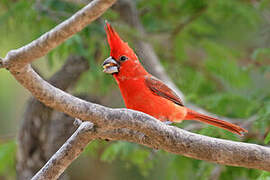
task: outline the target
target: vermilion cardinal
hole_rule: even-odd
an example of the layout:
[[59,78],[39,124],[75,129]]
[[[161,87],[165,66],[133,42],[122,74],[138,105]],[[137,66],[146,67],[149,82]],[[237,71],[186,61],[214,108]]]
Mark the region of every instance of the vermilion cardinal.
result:
[[237,134],[242,135],[242,132],[247,132],[247,130],[228,122],[204,115],[191,110],[184,106],[181,100],[173,90],[172,90],[162,82],[147,72],[141,64],[133,50],[129,47],[127,43],[123,42],[115,30],[111,26],[107,21],[105,28],[107,35],[107,39],[111,50],[110,57],[105,60],[103,64],[104,72],[113,75],[118,84],[127,108],[143,112],[152,116],[162,121],[179,122],[183,120],[195,120],[210,124],[227,130]]

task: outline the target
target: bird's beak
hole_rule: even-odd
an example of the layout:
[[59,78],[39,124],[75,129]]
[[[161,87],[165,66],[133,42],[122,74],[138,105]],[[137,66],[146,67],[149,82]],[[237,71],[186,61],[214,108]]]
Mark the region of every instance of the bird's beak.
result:
[[103,63],[103,68],[104,68],[103,72],[110,74],[117,73],[119,72],[119,68],[120,66],[118,62],[110,56],[111,57],[109,57],[106,59],[105,60]]

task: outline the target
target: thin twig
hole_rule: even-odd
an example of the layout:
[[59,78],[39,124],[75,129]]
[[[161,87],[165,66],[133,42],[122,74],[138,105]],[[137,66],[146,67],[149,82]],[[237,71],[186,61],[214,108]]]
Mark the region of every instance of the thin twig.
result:
[[224,170],[224,166],[219,165],[215,165],[217,166],[213,169],[211,174],[209,180],[219,180],[220,178],[220,176],[223,170]]
[[0,57],[0,68],[3,68],[3,60],[4,62],[3,58]]
[[75,132],[66,142],[50,159],[43,167],[32,179],[33,180],[55,180],[61,175],[71,162],[79,156],[89,142],[95,138],[93,135],[94,133],[94,125],[90,122],[83,122]]
[[57,11],[53,10],[48,7],[44,6],[41,1],[43,0],[36,0],[36,2],[34,6],[36,10],[40,12],[40,13],[44,13],[44,12],[52,19],[56,22],[58,22],[62,19],[60,18],[66,18],[72,15],[73,14],[68,13],[64,11]]
[[183,22],[177,25],[173,31],[172,31],[171,35],[171,39],[172,39],[178,34],[188,25],[194,21],[198,18],[207,10],[207,6],[205,6],[199,10],[186,20]]

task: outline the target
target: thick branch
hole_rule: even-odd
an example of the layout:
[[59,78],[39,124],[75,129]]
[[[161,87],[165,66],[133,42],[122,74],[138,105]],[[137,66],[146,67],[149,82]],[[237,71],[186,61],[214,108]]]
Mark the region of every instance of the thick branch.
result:
[[62,91],[54,87],[40,78],[33,70],[30,66],[26,66],[21,72],[17,73],[12,72],[15,78],[33,94],[38,99],[50,107],[64,112],[74,117],[84,120],[88,120],[100,127],[104,129],[109,129],[128,128],[142,133],[154,140],[147,143],[151,147],[157,147],[173,153],[180,154],[197,159],[205,160],[222,164],[229,165],[261,169],[270,171],[270,149],[265,147],[252,144],[228,141],[204,136],[191,133],[172,126],[168,126],[153,118],[143,113],[125,109],[113,109],[84,101]]
[[[52,147],[48,141],[52,139],[55,134],[62,132],[60,128],[55,132],[49,132],[51,122],[52,118],[53,109],[46,106],[34,98],[29,98],[27,105],[22,121],[22,125],[19,130],[18,141],[17,162],[16,167],[17,175],[17,179],[30,179],[47,161],[51,155],[50,153],[55,152],[66,140],[65,136],[62,135],[62,141],[58,141],[57,143],[61,143],[59,147],[54,142],[53,147],[58,148],[52,150]],[[50,78],[49,82],[61,89],[65,90],[70,87],[75,83],[82,73],[86,71],[89,67],[88,62],[84,58],[77,56],[69,56],[62,68]],[[68,138],[74,131],[71,127],[69,130],[65,130]],[[62,126],[62,130],[65,124],[69,123],[67,119],[66,122],[59,122]],[[55,128],[59,126],[54,125]]]
[[124,140],[138,143],[147,145],[152,140],[146,136],[141,133],[132,130],[126,129],[104,130],[101,128],[95,128],[91,122],[83,122],[79,124],[79,127],[76,131],[65,143],[50,159],[43,168],[39,170],[39,171],[31,180],[45,180],[49,179],[52,180],[57,179],[70,164],[73,160],[77,158],[89,142],[97,138],[107,139],[114,140]]
[[[139,132],[133,130],[125,129],[105,130],[101,128],[93,128],[92,123],[83,122],[80,127],[72,136],[63,146],[49,161],[39,172],[33,179],[56,179],[62,172],[78,155],[77,153],[71,153],[75,151],[77,144],[79,144],[79,148],[82,149],[92,140],[96,138],[108,139],[113,140],[124,140],[141,144],[154,148],[160,147],[160,143],[149,137]],[[233,159],[235,157],[239,162],[244,159],[241,159],[233,153],[230,153],[230,149],[225,149],[224,154],[221,156],[226,157],[228,153]],[[191,141],[191,143],[197,144],[198,149],[196,150],[198,151],[202,150],[200,143]],[[255,154],[259,154],[263,151],[254,153],[253,160],[259,157]],[[211,152],[206,153],[205,156],[209,156],[216,155]],[[256,151],[261,149],[254,149],[253,145],[245,148],[251,148]],[[191,136],[186,139],[192,140],[193,133],[190,133]],[[238,151],[239,154],[243,153],[241,147]],[[238,146],[236,142],[230,147]],[[185,147],[187,147],[191,144],[185,144],[186,141],[184,141]],[[208,144],[211,146],[216,143],[214,140],[212,145]],[[179,149],[176,149],[177,153],[179,153]],[[57,170],[55,170],[55,166],[57,166]],[[73,146],[69,144],[72,142]],[[206,142],[200,142],[203,144]],[[224,146],[221,143],[220,146]],[[218,154],[219,157],[221,154]],[[171,152],[175,153],[174,151]]]
[[96,19],[104,13],[116,0],[94,0],[82,9],[76,13],[71,17],[40,37],[27,45],[15,50],[10,51],[5,58],[1,66],[0,62],[0,67],[2,66],[8,68],[18,69],[31,62],[47,54],[51,50],[63,42],[71,36],[76,33],[80,31],[87,25]]
[[65,90],[69,87],[73,86],[77,81],[81,74],[89,69],[89,65],[87,60],[84,58],[80,56],[76,56],[73,55],[69,56],[65,63],[58,72],[57,72],[50,78],[49,83],[56,87],[60,89]]
[[[95,128],[96,137],[101,139],[114,140],[122,140],[137,143],[150,147],[157,149],[158,149],[158,147],[154,147],[150,145],[151,143],[154,144],[155,139],[152,139],[144,134],[140,132],[125,128],[117,129],[103,129],[102,127],[100,128]],[[79,126],[83,122],[78,119],[75,119],[74,124],[75,126]]]

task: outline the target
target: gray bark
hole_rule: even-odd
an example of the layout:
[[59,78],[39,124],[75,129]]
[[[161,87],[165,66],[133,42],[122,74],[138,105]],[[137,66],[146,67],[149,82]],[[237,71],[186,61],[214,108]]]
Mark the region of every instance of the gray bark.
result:
[[[28,44],[27,45],[15,50],[11,50],[6,56],[6,58],[2,61],[0,61],[0,67],[11,68],[14,66],[18,69],[31,62],[45,55],[50,51],[62,43],[74,34],[82,30],[83,28],[103,14],[112,4],[116,2],[116,0],[93,0],[86,6],[72,16],[71,17],[37,39]],[[10,59],[9,63],[5,63],[5,59]],[[29,55],[29,50],[31,52]]]
[[[154,140],[149,142],[148,146],[163,149],[169,152],[183,155],[194,158],[218,163],[228,165],[238,166],[261,169],[270,171],[270,150],[269,148],[253,144],[236,142],[208,137],[191,133],[176,127],[168,126],[150,116],[140,112],[126,109],[112,109],[96,104],[91,103],[75,97],[61,90],[54,87],[42,79],[30,66],[27,66],[19,72],[20,73],[11,71],[14,77],[38,99],[45,104],[50,107],[63,112],[73,117],[75,117],[85,121],[90,121],[104,130],[109,130],[113,129],[126,128],[140,132]],[[139,136],[136,142],[141,144]]]
[[[57,112],[50,108],[46,106],[34,98],[30,98],[27,103],[27,107],[22,120],[22,124],[19,131],[18,138],[17,165],[16,163],[17,179],[24,180],[29,179],[45,164],[52,154],[56,152],[61,146],[76,129],[73,125],[73,118],[63,115],[63,113]],[[60,89],[65,90],[70,87],[76,82],[80,75],[84,72],[89,69],[88,63],[85,58],[74,56],[70,56],[66,61],[65,65],[56,73],[50,78],[49,82]]]

